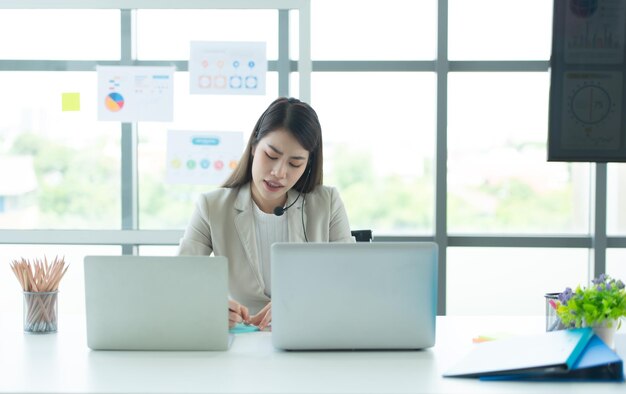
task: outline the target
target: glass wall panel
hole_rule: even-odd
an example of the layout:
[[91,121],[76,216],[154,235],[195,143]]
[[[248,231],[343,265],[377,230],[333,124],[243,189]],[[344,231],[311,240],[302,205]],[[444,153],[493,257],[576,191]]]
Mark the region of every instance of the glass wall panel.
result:
[[27,60],[31,59],[44,60],[113,60],[120,59],[120,49],[121,23],[120,10],[71,10],[36,9],[21,10],[3,9],[0,13],[0,44],[0,59],[14,59]]
[[[300,14],[298,10],[290,10],[289,13],[289,58],[292,60],[299,60],[299,50],[300,46],[299,37],[299,22]],[[313,23],[313,21],[310,22]]]
[[[320,118],[324,132],[325,184],[339,188],[353,229],[372,229],[375,235],[433,235],[435,219],[434,173],[437,101],[436,74],[429,72],[355,72],[370,61],[432,60],[436,58],[438,0],[390,0],[384,3],[353,0],[312,0],[312,59],[359,63],[336,63],[353,71],[312,73],[312,104]],[[447,204],[447,228],[451,234],[492,235],[527,234],[545,236],[552,234],[589,235],[592,194],[590,183],[593,167],[585,163],[546,162],[549,72],[453,72],[449,73],[447,112],[447,195],[436,197]],[[7,93],[0,98],[0,229],[120,229],[121,192],[120,123],[97,121],[97,73],[65,71],[1,71],[0,83]],[[138,123],[139,221],[140,229],[185,229],[199,194],[219,187],[219,183],[173,184],[166,179],[168,131],[242,132],[244,145],[261,112],[278,96],[278,73],[267,73],[267,93],[262,96],[189,95],[189,73],[176,71],[174,121]],[[589,250],[572,248],[450,248],[447,258],[447,300],[448,315],[544,315],[544,293],[588,283]],[[549,60],[551,45],[552,1],[448,0],[448,51],[451,61]],[[8,69],[15,60],[119,60],[122,44],[120,10],[42,10],[4,10],[0,11],[0,57]],[[278,10],[136,10],[137,42],[128,42],[140,60],[165,62],[188,60],[191,41],[266,41],[268,60],[278,59]],[[60,313],[84,313],[83,257],[92,254],[121,254],[121,246],[0,245],[0,258],[7,266],[11,259],[63,255],[71,266],[61,285]],[[622,163],[608,165],[607,230],[610,236],[626,236],[626,171]],[[8,266],[0,279],[0,306],[15,316],[16,328],[21,328],[22,291]],[[607,249],[606,272],[626,281],[626,248]],[[298,60],[299,12],[291,10],[289,25],[290,59]],[[176,245],[141,245],[140,255],[176,255]],[[61,103],[62,93],[79,93],[80,109],[64,112]],[[290,96],[299,97],[298,71],[289,74]]]
[[606,258],[606,273],[615,279],[619,279],[626,283],[626,249],[622,248],[611,248],[607,249]]
[[626,235],[626,164],[622,163],[611,163],[607,165],[607,182],[608,186],[607,193],[607,233],[614,235]]
[[177,256],[178,246],[166,245],[161,246],[157,245],[140,245],[139,248],[139,255],[146,256]]
[[[383,3],[371,1],[351,0],[313,0],[311,4],[311,51],[313,60],[433,60],[436,55],[437,0],[387,0]],[[293,35],[291,41],[297,40]]]
[[210,10],[206,9],[190,10],[168,9],[170,10],[137,10],[137,55],[140,60],[188,60],[190,56],[190,41],[259,41],[266,42],[268,59],[272,60],[278,58],[278,10]]
[[[0,106],[2,113],[0,128],[0,198],[4,201],[0,206],[0,228],[41,229],[108,229],[120,227],[120,122],[97,122],[97,75],[93,72],[0,72],[0,84],[8,94],[0,95]],[[62,93],[75,93],[79,95],[80,111],[62,111]]]
[[587,265],[589,253],[587,249],[523,248],[480,248],[452,247],[447,250],[447,315],[543,315],[545,311],[544,293],[559,292],[568,287],[589,283]]
[[292,97],[300,97],[299,92],[299,72],[291,72],[289,78],[289,95]]
[[434,174],[435,108],[435,75],[431,73],[312,73],[312,104],[319,116],[323,131],[324,145],[324,183],[338,187],[347,209],[352,228],[372,229],[376,235],[397,234],[433,233],[434,218]]
[[245,146],[256,122],[263,112],[278,95],[278,82],[277,73],[271,72],[267,74],[267,91],[265,96],[253,96],[193,95],[189,94],[189,73],[176,73],[174,80],[175,92],[174,121],[169,123],[153,122],[142,122],[138,125],[139,141],[138,153],[139,183],[139,226],[143,229],[184,229],[194,209],[198,194],[212,190],[220,184],[170,184],[166,178],[167,144],[168,131],[227,132],[242,132],[242,146]]
[[[0,277],[0,309],[7,320],[2,324],[13,324],[16,330],[22,330],[22,289],[9,264],[14,260],[26,259],[32,262],[36,259],[42,260],[46,257],[50,264],[56,257],[63,258],[68,268],[66,273],[59,284],[58,308],[60,316],[67,314],[85,314],[84,274],[83,265],[84,257],[88,255],[121,255],[121,246],[79,245],[39,245],[25,244],[23,245],[0,245],[0,257],[3,273]],[[59,327],[64,323],[60,318]]]
[[552,10],[553,2],[545,0],[527,0],[522,2],[510,0],[448,0],[449,16],[449,59],[454,60],[546,60],[550,59],[552,29]]
[[449,78],[448,141],[448,228],[451,233],[574,233],[587,234],[589,226],[589,165],[585,163],[567,163],[547,162],[546,150],[549,73],[452,73]]

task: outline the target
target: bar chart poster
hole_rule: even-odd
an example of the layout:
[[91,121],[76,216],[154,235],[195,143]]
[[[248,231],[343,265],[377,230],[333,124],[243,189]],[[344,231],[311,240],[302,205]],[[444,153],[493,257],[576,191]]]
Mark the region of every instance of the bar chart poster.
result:
[[624,33],[626,13],[625,0],[570,0],[565,15],[565,25],[564,46],[565,62],[575,64],[618,64],[623,62],[624,56]]
[[169,122],[173,120],[173,83],[174,67],[143,67],[121,66],[97,66],[98,80],[98,93],[97,98],[98,120],[105,121],[135,122],[140,121],[156,121]]
[[166,181],[171,184],[221,185],[236,167],[240,159],[243,149],[243,132],[218,132],[204,131],[168,130],[167,147]]
[[624,100],[626,85],[624,70],[626,31],[626,0],[554,0],[552,51],[550,62],[550,85],[548,141],[548,161],[613,162],[626,162],[626,106]]
[[190,94],[236,95],[265,95],[267,64],[266,42],[191,42],[191,47],[189,64]]

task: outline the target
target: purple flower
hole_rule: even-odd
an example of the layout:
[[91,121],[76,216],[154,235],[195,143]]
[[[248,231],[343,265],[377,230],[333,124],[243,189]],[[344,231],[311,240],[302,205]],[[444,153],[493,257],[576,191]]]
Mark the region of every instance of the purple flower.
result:
[[567,305],[567,302],[572,298],[573,294],[572,289],[569,287],[568,287],[561,293],[559,293],[558,298],[560,302],[564,305]]
[[599,277],[592,280],[593,283],[597,285],[605,282],[607,278],[607,276],[603,273],[602,275],[601,273]]
[[616,283],[617,288],[621,290],[622,289],[625,287],[624,283],[620,280],[619,279]]

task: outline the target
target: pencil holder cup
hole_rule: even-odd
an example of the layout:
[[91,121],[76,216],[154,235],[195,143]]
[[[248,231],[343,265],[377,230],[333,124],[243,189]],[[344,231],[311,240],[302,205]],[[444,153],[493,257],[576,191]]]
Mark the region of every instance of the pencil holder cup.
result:
[[543,296],[545,297],[546,319],[546,331],[552,331],[565,329],[565,328],[557,314],[556,308],[558,299],[558,295],[561,293],[547,293]]
[[53,333],[57,332],[58,305],[58,290],[51,292],[24,292],[23,307],[23,319],[24,332],[38,334]]

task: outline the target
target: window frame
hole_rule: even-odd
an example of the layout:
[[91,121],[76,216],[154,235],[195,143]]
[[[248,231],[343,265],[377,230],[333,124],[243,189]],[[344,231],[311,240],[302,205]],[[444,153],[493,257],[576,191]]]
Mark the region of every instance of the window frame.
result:
[[[449,246],[486,247],[581,248],[590,250],[589,272],[591,277],[606,271],[606,248],[626,248],[626,236],[607,236],[607,163],[594,163],[591,168],[591,227],[588,235],[487,236],[449,234],[447,227],[447,183],[446,164],[447,160],[448,74],[457,72],[548,72],[550,60],[498,61],[449,61],[448,56],[448,0],[437,0],[437,56],[435,60],[401,61],[342,61],[312,60],[310,48],[311,35],[310,0],[181,0],[174,2],[163,0],[101,0],[86,2],[82,0],[66,0],[45,5],[48,9],[119,9],[121,20],[121,51],[119,61],[92,61],[0,60],[0,71],[93,71],[97,65],[175,66],[178,71],[187,71],[187,61],[137,61],[133,50],[135,37],[135,9],[276,9],[279,14],[279,59],[268,61],[268,70],[279,72],[279,95],[290,95],[290,74],[297,72],[299,76],[299,97],[310,102],[310,78],[312,72],[436,72],[437,107],[435,162],[435,221],[432,236],[374,236],[374,241],[435,241],[439,246],[439,259],[438,314],[446,315],[446,251]],[[121,123],[122,175],[122,228],[118,230],[0,230],[0,244],[64,244],[87,245],[122,245],[122,254],[137,254],[139,245],[176,245],[182,235],[182,230],[139,230],[138,223],[137,172],[137,125],[133,123]],[[290,10],[298,10],[299,51],[298,60],[291,60],[289,53],[289,36]],[[35,0],[13,0],[0,3],[0,9],[40,9],[43,2]]]

